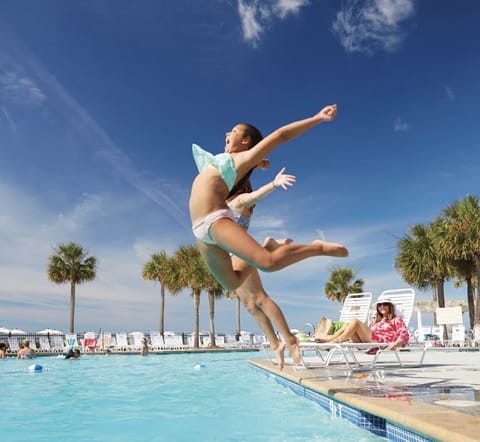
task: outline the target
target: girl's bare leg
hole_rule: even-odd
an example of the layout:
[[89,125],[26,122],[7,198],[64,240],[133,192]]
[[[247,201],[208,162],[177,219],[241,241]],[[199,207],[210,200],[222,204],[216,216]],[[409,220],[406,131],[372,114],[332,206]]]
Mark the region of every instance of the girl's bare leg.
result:
[[[289,350],[290,355],[296,365],[300,364],[300,358],[298,340],[291,332],[283,313],[277,304],[268,296],[263,287],[258,271],[254,270],[244,282],[236,291],[236,292],[254,318],[257,313],[253,308],[258,308],[266,317],[273,332],[272,322],[276,325],[284,338]],[[232,258],[235,262],[239,261],[237,257]]]
[[284,363],[285,343],[279,340],[273,328],[273,326],[270,320],[264,312],[255,303],[251,294],[243,290],[237,289],[236,293],[239,297],[248,311],[255,320],[265,335],[269,343],[270,347],[281,370],[283,369]]
[[[198,241],[200,252],[216,279],[227,289],[234,290],[240,286],[250,273],[249,266],[253,266],[265,271],[276,271],[309,257],[325,255],[329,256],[344,257],[348,255],[348,251],[343,245],[316,240],[309,245],[289,244],[279,247],[275,251],[270,252],[257,243],[245,230],[229,219],[219,219],[211,226],[210,233],[218,246],[205,244]],[[230,251],[245,261],[234,270],[226,250]]]

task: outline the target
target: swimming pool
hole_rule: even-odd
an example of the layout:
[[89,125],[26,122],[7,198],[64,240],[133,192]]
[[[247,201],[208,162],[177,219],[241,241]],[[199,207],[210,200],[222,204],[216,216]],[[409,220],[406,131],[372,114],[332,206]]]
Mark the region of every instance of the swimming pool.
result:
[[[9,442],[32,441],[86,441],[90,442],[117,441],[280,441],[366,441],[385,440],[342,420],[332,418],[315,403],[299,397],[248,366],[247,360],[258,353],[192,353],[186,354],[152,354],[144,358],[137,355],[83,356],[77,361],[54,357],[41,357],[34,360],[18,360],[11,358],[0,361],[0,380],[2,387],[0,398],[2,412],[1,439]],[[42,372],[32,372],[27,369],[33,362],[43,366]]]

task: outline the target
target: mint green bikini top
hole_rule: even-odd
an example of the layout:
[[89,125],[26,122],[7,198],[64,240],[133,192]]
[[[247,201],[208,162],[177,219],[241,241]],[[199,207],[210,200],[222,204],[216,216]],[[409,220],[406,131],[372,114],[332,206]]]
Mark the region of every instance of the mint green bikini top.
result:
[[232,189],[235,183],[237,176],[237,172],[234,166],[233,159],[229,153],[222,153],[214,155],[204,150],[199,146],[195,144],[192,144],[192,152],[198,171],[201,172],[209,163],[217,169],[228,188],[228,191]]

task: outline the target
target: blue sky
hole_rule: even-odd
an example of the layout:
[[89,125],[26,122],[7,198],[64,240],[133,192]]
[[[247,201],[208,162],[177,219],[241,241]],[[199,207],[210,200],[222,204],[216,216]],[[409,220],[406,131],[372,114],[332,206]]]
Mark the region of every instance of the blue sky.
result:
[[[292,328],[317,321],[322,314],[337,317],[339,305],[326,300],[323,289],[333,265],[352,266],[372,293],[406,286],[393,267],[397,241],[414,223],[428,223],[453,201],[478,192],[480,73],[480,6],[477,1],[409,0],[330,1],[280,0],[143,1],[116,0],[72,2],[52,0],[46,3],[33,1],[3,2],[0,30],[0,325],[33,330],[49,327],[68,329],[69,287],[48,282],[45,268],[53,246],[61,242],[78,241],[98,259],[97,280],[77,287],[76,330],[153,330],[158,328],[159,286],[141,279],[141,269],[152,253],[162,250],[172,253],[181,245],[193,243],[187,206],[191,182],[196,173],[190,150],[193,141],[213,152],[223,151],[225,132],[239,122],[251,122],[267,133],[285,123],[311,115],[327,104],[338,103],[337,119],[272,152],[270,170],[255,172],[254,187],[271,180],[282,166],[298,177],[295,188],[277,192],[257,206],[250,233],[260,241],[265,235],[293,238],[300,243],[320,237],[344,243],[351,251],[346,260],[319,258],[308,260],[277,273],[262,275],[266,289],[283,309]],[[166,300],[166,329],[189,332],[193,329],[193,304],[188,292]],[[234,302],[224,299],[216,304],[216,330],[234,330]],[[208,330],[207,295],[201,301],[201,329]],[[465,289],[447,288],[447,298],[465,299]],[[257,331],[255,323],[242,311],[242,328]],[[418,300],[430,300],[430,292],[418,294]]]

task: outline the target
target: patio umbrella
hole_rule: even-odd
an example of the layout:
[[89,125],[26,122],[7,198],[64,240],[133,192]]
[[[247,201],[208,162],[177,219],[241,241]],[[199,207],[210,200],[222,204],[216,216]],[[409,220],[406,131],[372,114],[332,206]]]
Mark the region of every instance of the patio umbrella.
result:
[[8,334],[10,333],[10,329],[6,328],[2,326],[1,328],[0,326],[0,334]]
[[12,335],[17,335],[26,334],[26,332],[22,330],[18,329],[14,329],[10,330],[10,332]]
[[47,329],[42,330],[37,332],[37,334],[48,335],[62,335],[64,334],[62,331],[54,329],[47,328]]

